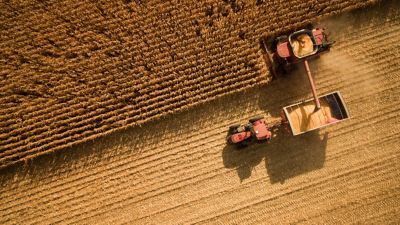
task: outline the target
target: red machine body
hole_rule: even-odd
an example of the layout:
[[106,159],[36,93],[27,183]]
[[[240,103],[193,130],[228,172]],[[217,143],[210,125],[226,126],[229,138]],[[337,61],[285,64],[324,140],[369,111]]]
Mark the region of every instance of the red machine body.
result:
[[[275,59],[279,58],[284,60],[281,62],[291,63],[297,63],[301,59],[307,58],[312,56],[316,56],[324,52],[329,51],[330,47],[333,43],[328,41],[323,29],[318,27],[311,30],[304,29],[294,32],[288,36],[281,36],[276,39],[273,44],[272,49],[276,49],[276,54]],[[308,43],[309,50],[304,54],[298,54],[297,50]]]
[[269,126],[263,116],[260,116],[250,119],[248,124],[244,125],[237,124],[230,126],[227,138],[227,143],[239,146],[246,146],[251,142],[269,141],[272,137],[271,130],[280,127],[284,127],[291,131],[292,135],[297,135],[337,123],[348,119],[349,115],[345,104],[339,92],[335,92],[321,96],[317,95],[315,84],[308,61],[309,59],[329,50],[333,42],[329,42],[323,28],[303,29],[292,33],[288,36],[284,35],[275,38],[264,39],[260,40],[264,50],[263,55],[268,68],[274,77],[277,78],[277,73],[289,73],[298,63],[303,65],[308,78],[313,96],[313,99],[311,99],[290,105],[283,108],[281,118],[276,118],[276,123],[272,122]]
[[235,144],[242,142],[252,137],[252,135],[250,131],[246,131],[244,132],[236,133],[231,135],[230,139],[230,143]]
[[291,33],[289,36],[283,35],[276,38],[270,38],[267,40],[262,39],[263,47],[265,52],[263,55],[269,69],[274,77],[276,78],[278,73],[289,73],[293,70],[294,64],[302,62],[310,84],[316,107],[316,110],[320,109],[321,107],[316,90],[315,84],[309,67],[308,60],[309,58],[317,56],[322,53],[329,51],[333,42],[329,42],[327,36],[322,28],[317,27],[313,29],[304,29]]
[[[278,73],[289,73],[293,70],[293,65],[308,59],[308,58],[317,56],[324,52],[328,52],[333,42],[328,41],[328,38],[323,28],[316,27],[312,29],[304,29],[296,31],[287,36],[288,35],[282,35],[276,38],[272,37],[262,39],[262,44],[264,51],[264,58],[270,71],[275,78]],[[302,52],[301,50],[307,50],[306,52]]]
[[234,144],[240,146],[246,146],[250,143],[255,141],[257,142],[261,141],[270,140],[272,135],[267,123],[263,117],[257,117],[250,119],[248,124],[243,125],[237,124],[230,126],[227,138],[227,142],[230,144]]
[[267,140],[271,138],[271,132],[269,129],[268,125],[265,120],[266,119],[261,119],[254,122],[253,121],[253,126],[254,134],[257,140]]

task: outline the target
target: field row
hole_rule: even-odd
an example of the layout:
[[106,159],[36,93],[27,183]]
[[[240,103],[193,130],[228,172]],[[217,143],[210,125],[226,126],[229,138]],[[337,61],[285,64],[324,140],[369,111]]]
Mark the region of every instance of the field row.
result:
[[[310,220],[320,222],[344,213],[344,204],[352,219],[362,213],[362,209],[373,210],[377,204],[392,206],[390,199],[398,199],[398,183],[393,182],[398,175],[397,161],[399,156],[395,147],[399,144],[399,135],[396,121],[399,108],[395,98],[399,95],[399,80],[396,50],[390,47],[397,42],[399,30],[398,16],[377,25],[363,25],[357,32],[349,31],[338,33],[334,31],[337,43],[331,52],[312,64],[315,73],[318,90],[322,93],[340,89],[350,110],[351,119],[321,131],[296,138],[280,133],[269,144],[250,147],[247,151],[234,151],[225,144],[226,127],[231,123],[245,121],[257,114],[272,113],[283,104],[304,98],[309,89],[301,71],[287,79],[283,78],[273,83],[230,96],[222,97],[186,113],[177,113],[175,117],[167,116],[164,120],[149,123],[140,129],[131,129],[125,132],[94,143],[80,151],[96,148],[94,155],[78,159],[65,154],[56,169],[43,177],[39,176],[19,182],[12,179],[0,192],[3,202],[0,206],[0,212],[6,212],[2,223],[11,223],[19,215],[29,210],[30,214],[17,221],[22,222],[41,222],[41,212],[48,210],[47,206],[64,209],[45,215],[49,222],[87,223],[101,220],[105,223],[120,223],[122,219],[134,224],[161,223],[215,223],[227,221],[256,224],[263,220],[300,222]],[[26,209],[32,201],[40,207]],[[387,206],[380,212],[394,214]],[[368,221],[370,217],[361,216],[356,221]],[[305,212],[300,215],[289,214],[296,211]],[[250,171],[250,175],[240,175],[244,171]],[[384,35],[387,29],[391,30],[392,34]],[[377,213],[369,215],[382,219]],[[319,206],[318,210],[313,210],[312,205]],[[119,216],[110,216],[117,211]],[[101,159],[96,158],[101,152]]]
[[351,8],[369,5],[374,1],[354,1],[336,0],[331,5],[327,3],[317,4],[313,2],[265,2],[259,5],[254,2],[230,3],[219,2],[207,3],[197,1],[181,3],[160,1],[142,4],[117,2],[99,3],[76,1],[57,1],[34,4],[26,3],[13,4],[3,3],[1,16],[4,21],[0,46],[3,58],[0,62],[2,68],[0,85],[0,168],[50,151],[65,148],[108,133],[148,121],[223,95],[268,82],[270,78],[260,55],[258,40],[262,35],[292,29],[313,20],[317,15],[327,15]]

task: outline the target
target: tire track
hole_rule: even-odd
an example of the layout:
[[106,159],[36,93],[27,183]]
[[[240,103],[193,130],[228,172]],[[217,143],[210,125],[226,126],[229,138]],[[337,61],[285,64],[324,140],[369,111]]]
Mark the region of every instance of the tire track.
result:
[[[204,110],[194,115],[189,112],[165,118],[162,122],[173,124],[176,128],[162,125],[160,138],[154,139],[151,131],[161,126],[155,123],[150,123],[140,131],[129,133],[138,140],[121,144],[126,138],[109,145],[101,160],[91,156],[79,159],[67,158],[67,164],[49,173],[47,177],[39,177],[21,182],[22,176],[2,184],[0,209],[1,223],[11,223],[17,215],[25,215],[17,220],[21,223],[43,223],[43,212],[48,223],[120,223],[124,222],[132,224],[197,222],[215,216],[210,222],[235,221],[241,223],[259,223],[268,217],[277,221],[318,221],[324,218],[332,218],[328,214],[339,215],[348,209],[352,219],[357,213],[365,215],[358,203],[371,204],[371,210],[381,201],[392,198],[398,198],[398,189],[396,162],[399,156],[394,146],[398,146],[398,105],[395,97],[398,93],[398,65],[395,61],[397,50],[376,47],[382,42],[394,44],[398,29],[390,35],[391,40],[384,39],[381,32],[370,32],[375,38],[366,38],[368,46],[364,49],[362,42],[351,45],[357,63],[352,71],[356,76],[345,75],[349,80],[336,79],[337,72],[323,65],[318,66],[317,81],[322,84],[321,90],[341,89],[353,119],[324,130],[330,133],[324,156],[323,167],[289,177],[283,185],[268,183],[270,169],[257,164],[251,177],[239,183],[236,168],[225,168],[221,158],[221,150],[225,145],[224,138],[227,126],[232,120],[243,121],[258,113],[270,115],[269,109],[279,106],[284,102],[294,101],[302,96],[299,92],[275,98],[285,92],[277,90],[285,81],[269,85],[264,94],[259,94],[255,91],[244,92],[245,98],[232,97],[210,103],[208,107],[229,100],[222,106],[214,107],[215,116],[209,117],[210,110]],[[361,198],[347,208],[344,200],[330,205],[323,204],[335,198],[341,200],[343,192],[337,188],[348,186],[350,191]],[[339,56],[343,53],[350,55],[346,48],[338,47],[329,54]],[[297,151],[287,156],[302,160],[304,152]],[[313,204],[326,207],[323,211],[308,210]],[[289,218],[289,211],[302,212],[304,216]],[[280,144],[272,142],[269,146],[272,156]],[[380,188],[381,192],[375,194],[366,186]],[[389,217],[395,212],[388,209],[382,213]],[[368,51],[366,59],[356,53]],[[292,138],[287,140],[299,144],[305,143]],[[367,78],[372,87],[364,88]],[[183,118],[182,123],[173,122],[176,118]],[[371,213],[371,221],[376,216],[381,219],[380,215]],[[246,160],[255,160],[259,156],[253,155]],[[280,158],[283,164],[290,159]],[[368,29],[361,26],[361,34]],[[194,121],[200,123],[184,127]],[[377,54],[379,59],[369,58]],[[249,151],[255,151],[258,147],[252,147]],[[239,108],[230,108],[236,103]],[[255,101],[250,100],[255,93]],[[33,202],[37,207],[29,207]],[[272,195],[278,197],[269,200]],[[260,102],[258,107],[253,102]]]
[[[168,158],[164,161],[157,162],[159,163],[155,165],[150,164],[151,161],[148,161],[141,164],[145,164],[144,165],[148,164],[148,167],[140,168],[140,167],[136,169],[139,170],[144,170],[149,168],[149,167],[153,167],[158,168],[156,167],[161,165],[159,164],[162,164],[168,161],[176,159],[176,157],[174,158]],[[114,164],[116,168],[117,167],[119,168],[122,166],[114,163],[111,163]],[[382,115],[384,115],[388,113],[382,110]],[[224,130],[225,129],[226,125],[222,127],[219,129]],[[365,121],[371,120],[370,119],[370,118],[366,118]],[[60,185],[61,187],[65,185],[65,183],[61,184]],[[204,143],[199,143],[199,147],[200,146]],[[110,168],[106,168],[105,170],[110,170]],[[348,126],[352,127],[353,125],[351,124]],[[156,158],[152,160],[154,161],[158,159]],[[184,146],[187,144],[185,143],[182,145]],[[378,118],[381,115],[377,115]],[[200,141],[198,140],[194,141],[196,142]],[[164,156],[160,156],[164,158],[166,157]],[[218,158],[220,156],[218,156],[214,158]],[[149,178],[152,179],[154,179],[154,177]],[[170,149],[175,148],[177,147],[173,147]],[[52,187],[52,191],[54,188],[55,187]],[[204,142],[206,141],[208,140],[204,140]],[[102,177],[104,178],[104,174]],[[183,148],[182,153],[184,150]],[[396,111],[396,109],[393,110]],[[136,167],[135,165],[134,169]],[[178,170],[180,170],[179,168]],[[149,173],[148,175],[150,175]],[[157,178],[156,176],[155,178]]]
[[[149,163],[150,162],[145,162],[145,164]],[[150,167],[153,166],[155,165],[151,165],[150,163]],[[225,129],[223,127],[220,129]],[[382,113],[385,114],[385,112]],[[379,117],[379,116],[380,115],[376,116]],[[350,126],[352,126],[351,124]],[[162,161],[161,163],[163,163]],[[396,109],[395,108],[395,110],[396,110]],[[226,126],[226,125],[225,124],[225,126]],[[117,166],[118,166],[118,165],[117,164]],[[61,186],[61,185],[60,184],[60,186]]]

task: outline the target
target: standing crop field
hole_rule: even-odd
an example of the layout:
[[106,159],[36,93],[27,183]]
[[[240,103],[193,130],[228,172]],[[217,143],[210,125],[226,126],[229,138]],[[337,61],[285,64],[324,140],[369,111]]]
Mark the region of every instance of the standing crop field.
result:
[[345,10],[373,5],[374,0],[346,0],[324,1],[311,0],[271,1],[255,0],[239,1],[188,1],[94,1],[86,0],[14,1],[0,2],[0,168],[52,151],[65,148],[128,127],[140,125],[147,121],[208,101],[217,97],[268,82],[270,77],[263,63],[258,42],[261,36],[296,28],[325,15],[337,14]]
[[400,114],[400,64],[398,59],[400,55],[400,2],[394,0],[366,9],[358,10],[323,19],[320,23],[329,28],[332,40],[337,40],[331,51],[310,63],[320,95],[334,91],[340,91],[349,110],[350,119],[324,129],[297,136],[290,135],[284,130],[275,131],[271,142],[250,146],[239,151],[225,142],[229,124],[245,122],[255,115],[264,115],[267,121],[273,123],[279,114],[282,107],[311,97],[308,81],[303,70],[298,70],[287,76],[243,91],[229,94],[179,112],[167,115],[161,119],[145,122],[142,127],[131,127],[55,153],[36,157],[23,166],[11,166],[0,170],[0,224],[208,224],[400,224],[400,179]]

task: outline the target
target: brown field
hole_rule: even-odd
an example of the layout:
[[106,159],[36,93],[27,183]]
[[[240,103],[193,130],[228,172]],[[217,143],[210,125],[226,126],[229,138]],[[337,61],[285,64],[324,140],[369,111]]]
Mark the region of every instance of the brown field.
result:
[[352,0],[318,1],[314,0],[270,1],[255,0],[241,1],[166,1],[158,0],[149,2],[137,0],[111,1],[52,0],[48,1],[0,1],[0,168],[56,150],[62,149],[149,121],[232,92],[237,92],[258,84],[265,84],[270,80],[261,57],[258,41],[261,36],[295,28],[319,17],[338,13],[346,10],[372,5],[376,0]]
[[316,78],[316,84],[320,94],[340,90],[349,109],[351,119],[319,131],[293,137],[280,130],[269,144],[254,145],[243,151],[237,151],[225,143],[227,128],[231,123],[243,122],[255,115],[264,114],[271,123],[283,106],[311,96],[303,70],[265,85],[268,80],[260,77],[263,65],[254,46],[248,51],[255,51],[248,57],[255,59],[257,71],[253,74],[248,71],[254,83],[239,86],[252,85],[264,79],[261,84],[246,90],[223,96],[146,123],[141,127],[130,128],[51,154],[37,157],[23,166],[12,166],[0,171],[0,224],[55,223],[105,224],[279,224],[283,223],[330,224],[398,224],[400,212],[399,204],[400,200],[400,118],[400,60],[400,7],[398,1],[388,1],[369,9],[365,9],[322,20],[337,42],[332,51],[310,64]]

